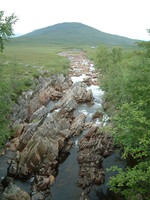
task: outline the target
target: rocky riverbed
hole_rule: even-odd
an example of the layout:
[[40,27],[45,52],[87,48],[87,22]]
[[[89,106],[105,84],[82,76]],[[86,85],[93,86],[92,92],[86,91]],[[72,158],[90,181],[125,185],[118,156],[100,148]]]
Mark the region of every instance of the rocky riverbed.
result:
[[[80,193],[78,195],[72,194],[72,199],[86,199],[90,198],[87,194],[92,186],[103,184],[105,180],[105,175],[102,163],[104,158],[112,154],[113,150],[113,144],[112,139],[109,133],[103,131],[107,118],[103,111],[101,104],[103,92],[99,89],[97,79],[98,75],[95,71],[93,62],[87,59],[83,51],[71,51],[69,52],[62,52],[59,56],[65,56],[70,62],[70,72],[69,76],[59,75],[55,75],[51,77],[44,78],[40,77],[36,82],[36,87],[34,91],[30,90],[22,93],[13,109],[12,118],[12,126],[15,132],[15,137],[9,142],[5,146],[9,149],[4,156],[11,155],[8,161],[9,164],[5,178],[2,181],[2,188],[3,190],[2,199],[30,199],[34,200],[41,199],[54,199],[53,194],[54,189],[57,184],[57,178],[59,181],[59,166],[63,165],[64,161],[70,158],[72,149],[76,148],[74,159],[79,171],[75,172],[76,176],[76,186],[80,188]],[[18,180],[27,183],[28,187],[19,187]],[[61,199],[71,198],[69,196]]]

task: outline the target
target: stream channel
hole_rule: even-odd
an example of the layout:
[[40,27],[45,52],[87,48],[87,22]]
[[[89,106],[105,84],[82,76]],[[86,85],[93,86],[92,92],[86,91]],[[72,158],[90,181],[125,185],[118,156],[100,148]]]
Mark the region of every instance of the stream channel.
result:
[[[92,84],[87,87],[87,91],[91,89],[93,94],[94,100],[92,105],[85,103],[80,104],[75,111],[74,114],[76,116],[82,113],[86,114],[86,123],[93,121],[96,124],[100,126],[106,126],[107,124],[108,118],[106,114],[104,114],[101,120],[97,118],[93,120],[92,117],[94,113],[98,110],[104,113],[102,106],[102,97],[104,93],[100,88],[97,81],[97,76],[94,68],[94,64],[90,61],[84,56],[78,52],[75,52],[69,54],[64,52],[60,55],[68,58],[71,64],[71,72],[70,74],[73,84],[79,81],[84,81],[88,76],[92,80]],[[74,145],[71,149],[70,153],[64,162],[59,165],[58,172],[54,185],[50,189],[50,193],[47,199],[58,200],[77,200],[80,198],[81,194],[84,190],[77,186],[78,177],[79,171],[79,166],[77,158],[79,149],[78,143],[83,136],[89,130],[84,130],[80,135],[72,138]],[[114,165],[123,168],[125,167],[125,162],[121,159],[119,151],[114,151],[111,156],[103,159],[102,165],[104,169],[105,173],[105,180],[104,184],[98,185],[93,185],[90,189],[89,196],[91,200],[113,200],[115,199],[113,195],[109,190],[107,185],[109,178],[114,175],[113,172],[106,172],[106,169]],[[8,158],[13,156],[15,154],[8,151],[6,154],[0,157],[0,174],[1,180],[6,175],[8,166],[7,162]],[[22,188],[28,192],[30,192],[30,187],[32,180],[29,180],[25,182],[18,181],[15,183],[21,188]],[[47,107],[49,110],[53,107],[54,103],[53,101],[50,101]],[[78,53],[80,54],[77,56]]]
[[[78,175],[79,171],[79,167],[77,159],[78,151],[78,142],[88,130],[84,130],[80,135],[73,138],[75,146],[70,150],[70,154],[66,160],[59,166],[59,171],[58,175],[54,184],[51,188],[51,192],[50,199],[55,200],[75,200],[79,199],[82,192],[81,188],[77,186]],[[106,169],[111,166],[115,165],[121,168],[125,168],[125,162],[121,159],[120,154],[117,150],[111,154],[113,155],[103,159],[103,166],[105,173],[105,180],[104,184],[97,186],[96,185],[92,186],[89,196],[90,196],[90,200],[114,200],[114,196],[109,190],[107,184],[110,176],[116,175],[112,172],[106,172]],[[73,73],[75,72],[73,76],[71,74],[71,77],[73,84],[79,81],[84,81],[88,77],[95,77],[91,79],[97,82],[97,78],[95,75],[95,71],[94,64],[89,61],[88,59],[84,59],[82,56],[76,60],[76,57],[66,55],[68,56],[67,57],[72,64]],[[91,89],[93,94],[94,100],[92,105],[88,105],[87,103],[83,103],[79,105],[74,114],[76,116],[82,113],[86,114],[86,121],[87,123],[92,121],[92,117],[94,113],[98,110],[104,112],[102,106],[102,97],[104,93],[97,84],[92,84],[86,88],[87,90]],[[108,118],[106,114],[104,114],[102,120],[97,118],[94,123],[104,127],[107,124]],[[88,73],[83,71],[83,65],[87,69]],[[77,76],[76,77],[76,72],[81,75]]]

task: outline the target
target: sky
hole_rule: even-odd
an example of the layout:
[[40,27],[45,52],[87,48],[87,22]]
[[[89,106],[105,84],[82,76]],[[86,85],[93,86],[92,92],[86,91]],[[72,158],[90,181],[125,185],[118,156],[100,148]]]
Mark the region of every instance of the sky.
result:
[[79,22],[87,25],[102,31],[108,33],[119,35],[135,39],[150,40],[150,37],[146,30],[150,28],[150,0],[0,0],[0,10],[4,11],[6,15],[11,15],[13,12],[19,19],[14,27],[14,33],[18,33],[23,34],[30,32],[34,30],[53,25],[58,23],[69,22]]

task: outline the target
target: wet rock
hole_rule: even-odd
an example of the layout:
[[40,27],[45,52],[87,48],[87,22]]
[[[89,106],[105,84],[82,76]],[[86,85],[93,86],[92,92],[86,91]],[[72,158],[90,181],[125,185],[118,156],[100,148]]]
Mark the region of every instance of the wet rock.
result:
[[[28,117],[30,120],[31,115],[37,110],[41,107],[46,105],[50,100],[55,100],[61,97],[62,95],[61,93],[57,91],[54,88],[50,87],[46,87],[48,88],[44,88],[39,91],[40,92],[36,94],[30,102],[29,104]],[[32,121],[31,119],[30,121]]]
[[50,184],[51,185],[53,185],[55,181],[55,177],[52,175],[49,176]]
[[42,192],[35,191],[37,192],[32,192],[31,195],[31,200],[45,200],[44,196],[43,196]]
[[30,123],[27,125],[26,126],[24,129],[24,131],[21,136],[19,141],[18,150],[21,151],[24,149],[30,139],[33,135],[35,131],[36,131],[38,126],[40,122],[41,121],[37,121]]
[[88,133],[84,135],[84,136],[79,143],[79,150],[78,161],[80,168],[79,174],[79,178],[80,182],[79,183],[80,187],[84,188],[88,187],[93,184],[97,184],[98,185],[104,183],[105,177],[104,170],[102,166],[103,157],[107,156],[111,154],[113,150],[113,142],[111,136],[107,133],[103,132],[102,130],[100,131],[96,125],[93,125],[90,129]]
[[55,89],[51,87],[47,87],[46,89],[42,89],[39,93],[38,95],[39,101],[41,104],[41,105],[45,105],[51,100],[49,99],[53,100],[57,100],[57,99],[62,97],[62,93],[60,93],[60,92],[55,90]]
[[66,153],[68,153],[73,145],[74,145],[74,142],[72,141],[70,141],[66,143],[65,148]]
[[[53,143],[48,141],[46,141],[46,138],[38,137],[34,136],[29,142],[27,145],[27,147],[20,153],[18,169],[18,174],[21,176],[26,176],[31,173],[34,172],[32,171],[38,167],[38,166],[43,160],[46,156],[48,149],[49,146],[49,150],[53,148],[54,149],[56,154],[58,154],[58,146],[57,142]],[[54,153],[50,155],[49,154],[50,160],[53,160],[55,157]]]
[[48,177],[46,176],[36,175],[35,179],[35,183],[34,184],[33,189],[36,188],[36,190],[40,191],[44,191],[54,184],[55,179],[53,175],[51,175]]
[[98,129],[98,126],[95,124],[93,124],[89,130],[87,134],[84,135],[84,137],[88,139],[89,138],[91,137],[94,132]]
[[68,139],[70,137],[71,133],[72,132],[68,129],[63,129],[65,130],[60,130],[59,134],[63,136],[61,137],[65,137],[63,138]]
[[92,119],[98,118],[102,119],[103,117],[103,112],[99,111],[97,111],[93,114]]
[[44,120],[43,124],[41,124],[33,134],[31,138],[30,137],[28,141],[28,135],[26,134],[22,135],[22,139],[23,143],[25,140],[26,144],[26,145],[22,152],[20,152],[19,159],[18,170],[18,174],[21,176],[25,176],[29,174],[35,170],[37,170],[37,166],[39,168],[41,163],[45,162],[45,166],[48,166],[50,162],[52,162],[58,158],[59,152],[64,146],[65,144],[66,138],[69,137],[70,132],[69,130],[71,125],[67,118],[63,118],[60,112],[54,112]]
[[37,94],[35,97],[34,95],[34,97],[29,103],[29,105],[27,109],[28,117],[27,115],[28,122],[30,118],[33,113],[42,106],[39,101],[38,96]]
[[11,177],[7,176],[6,175],[2,181],[2,184],[5,189],[10,183],[14,183],[14,179]]
[[56,74],[58,75],[54,75],[53,78],[54,82],[53,80],[53,84],[55,87],[56,91],[57,89],[56,88],[60,88],[59,89],[58,91],[62,91],[68,89],[72,86],[72,82],[70,78],[69,77],[62,74]]
[[60,109],[60,113],[63,114],[64,117],[69,117],[69,118],[73,117],[73,115],[71,116],[68,115],[69,113],[74,114],[70,112],[73,112],[71,111],[75,111],[74,110],[77,106],[76,100],[75,102],[73,99],[68,99],[67,101],[63,103]]
[[70,98],[70,100],[74,100],[77,103],[82,103],[92,101],[93,99],[92,91],[90,90],[87,91],[86,86],[87,88],[86,84],[85,84],[82,82],[78,82],[76,83],[68,90],[60,101],[56,106],[58,108],[63,107],[64,103],[65,105],[66,103]]
[[50,179],[48,177],[40,176],[36,176],[36,182],[37,188],[41,191],[45,190],[49,187],[50,183]]
[[87,76],[89,77],[84,78],[83,80],[84,84],[85,82],[89,87],[92,83],[91,77]]
[[18,100],[17,104],[14,104],[13,109],[12,116],[12,120],[14,123],[17,119],[20,122],[25,122],[28,116],[28,112],[29,102],[32,98],[34,93],[32,90],[30,90],[26,92],[22,92],[22,94],[18,99]]
[[2,196],[2,198],[0,199],[5,200],[30,200],[30,197],[28,193],[21,189],[19,187],[12,183],[10,183],[6,188],[3,193]]
[[11,141],[10,147],[11,151],[16,151],[18,147],[19,143],[19,138],[13,138]]
[[73,95],[76,101],[80,103],[92,101],[93,99],[92,91],[90,90],[87,91],[86,88],[86,84],[85,84],[82,82],[79,82],[75,83],[72,89],[73,93]]
[[72,122],[70,130],[71,130],[72,135],[79,135],[83,129],[85,124],[86,115],[85,114],[81,114],[75,118]]
[[95,123],[93,122],[87,122],[89,123],[85,123],[85,127],[84,128],[85,130],[91,128],[91,126]]
[[6,151],[4,150],[2,150],[2,153],[1,151],[0,155],[5,155]]
[[22,94],[18,99],[18,101],[16,105],[15,103],[13,107],[12,118],[11,116],[12,122],[19,121],[17,122],[22,123],[29,120],[32,114],[38,109],[42,106],[47,104],[47,103],[50,99],[54,100],[62,97],[62,91],[69,88],[72,84],[72,83],[71,79],[67,76],[61,75],[55,75],[49,78],[39,76],[39,78],[34,80],[35,81],[37,86],[34,88],[34,92],[31,90],[30,90],[26,92],[22,92]]
[[102,144],[104,148],[103,149],[103,157],[105,157],[110,156],[113,151],[114,146],[113,145],[113,141],[111,136],[107,133],[105,133],[102,138]]
[[8,175],[10,175],[14,177],[17,176],[18,165],[16,161],[14,160],[12,160],[8,168]]
[[13,135],[16,137],[20,137],[26,125],[26,123],[21,123],[19,122],[21,121],[17,120],[13,123],[12,127],[15,134]]
[[6,142],[5,146],[6,148],[10,147],[11,143],[10,142]]
[[18,104],[14,104],[13,108],[13,112],[11,113],[13,113],[11,118],[14,123],[16,120],[19,120],[20,124],[21,123],[25,122],[28,116],[28,105],[29,105],[27,101],[24,99],[22,98],[24,97],[19,97]]
[[80,197],[79,200],[90,200],[89,196],[85,193],[83,192],[82,192]]
[[34,93],[34,91],[30,89],[29,90],[25,92],[24,90],[22,93],[22,97],[24,97],[24,99],[29,100],[31,99]]
[[45,117],[48,112],[48,109],[44,106],[41,107],[33,113],[29,121],[30,123],[34,121],[35,122],[36,121],[40,121]]

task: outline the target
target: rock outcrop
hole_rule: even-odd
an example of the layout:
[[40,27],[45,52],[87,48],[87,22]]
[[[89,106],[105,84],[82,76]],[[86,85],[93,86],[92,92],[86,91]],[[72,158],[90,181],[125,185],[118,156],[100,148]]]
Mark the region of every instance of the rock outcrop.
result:
[[[61,160],[61,156],[67,155],[69,151],[73,144],[70,140],[71,137],[75,135],[79,135],[84,128],[85,124],[86,115],[82,114],[74,117],[74,111],[81,102],[91,102],[93,99],[92,91],[86,89],[86,83],[79,82],[70,87],[66,92],[61,90],[68,88],[68,84],[64,84],[64,86],[59,85],[61,79],[57,82],[57,86],[53,81],[52,87],[59,89],[62,93],[57,93],[59,97],[63,96],[50,112],[47,109],[43,104],[49,100],[50,96],[49,95],[48,100],[43,101],[48,98],[47,97],[48,92],[44,93],[42,89],[42,98],[40,95],[41,93],[39,92],[31,99],[29,105],[29,109],[31,106],[31,102],[40,102],[42,104],[35,104],[34,109],[30,112],[29,122],[24,128],[20,137],[18,147],[18,153],[15,159],[11,163],[8,170],[8,174],[15,177],[26,178],[36,173],[35,181],[34,186],[39,190],[43,190],[50,186],[52,183],[48,177],[54,177],[57,173],[57,169],[58,165]],[[39,96],[41,100],[39,101]],[[48,89],[46,86],[46,90]]]
[[11,182],[5,189],[2,195],[1,200],[30,200],[30,197],[28,193],[21,189],[13,183]]
[[85,124],[86,115],[85,114],[81,114],[75,118],[72,122],[70,129],[73,136],[74,135],[75,136],[80,134],[81,132],[82,131],[83,131]]
[[102,162],[103,158],[108,156],[112,153],[113,149],[113,144],[111,136],[107,133],[105,133],[102,131],[100,131],[96,125],[93,125],[90,129],[88,133],[82,138],[79,144],[79,152],[78,161],[80,168],[78,184],[80,187],[85,188],[90,186],[94,184],[100,184],[104,183],[105,177],[104,170],[102,166]]
[[54,100],[58,99],[62,97],[62,93],[67,89],[69,89],[72,84],[72,83],[71,79],[61,74],[59,75],[55,75],[49,78],[38,77],[40,78],[35,80],[37,86],[35,87],[34,91],[30,90],[26,92],[22,92],[22,94],[19,98],[17,104],[14,105],[12,115],[12,122],[15,123],[15,121],[19,121],[19,123],[22,123],[26,121],[30,121],[30,118],[33,113],[41,107],[46,105],[50,100]]
[[[12,122],[13,122],[12,126],[16,133],[15,137],[9,145],[13,151],[17,150],[15,158],[10,163],[8,170],[8,176],[22,179],[33,178],[33,182],[31,192],[31,200],[44,199],[43,194],[50,191],[50,187],[53,185],[58,169],[59,164],[68,156],[70,149],[73,145],[72,137],[77,136],[84,130],[88,131],[82,138],[79,143],[78,161],[80,169],[79,173],[78,186],[84,189],[89,187],[94,184],[102,184],[105,179],[104,170],[102,166],[103,158],[111,154],[113,149],[113,144],[112,139],[109,134],[100,130],[98,125],[94,124],[94,119],[103,117],[103,112],[97,112],[91,117],[91,121],[86,122],[87,116],[82,113],[74,114],[75,109],[82,103],[87,103],[90,107],[94,101],[92,90],[87,90],[87,85],[97,84],[97,73],[91,73],[93,70],[93,63],[84,57],[82,53],[82,57],[76,56],[72,57],[66,55],[71,62],[71,71],[70,75],[79,76],[84,73],[88,76],[81,81],[73,84],[71,80],[68,76],[60,75],[55,75],[49,78],[40,78],[35,80],[36,84],[34,91],[30,90],[26,92],[23,92],[13,109]],[[21,199],[26,200],[30,199],[30,196],[24,191],[11,182],[6,188],[3,194],[3,199]],[[81,200],[89,199],[88,195],[83,192],[80,197]],[[55,102],[51,108],[46,105],[51,101]]]

